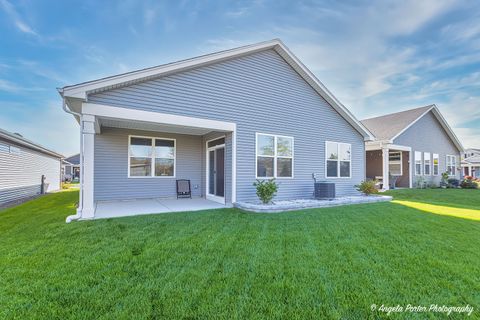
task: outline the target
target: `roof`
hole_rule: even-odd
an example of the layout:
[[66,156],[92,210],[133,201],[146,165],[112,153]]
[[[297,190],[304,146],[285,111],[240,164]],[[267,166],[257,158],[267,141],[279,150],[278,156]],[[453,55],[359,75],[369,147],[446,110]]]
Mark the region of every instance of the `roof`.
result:
[[480,155],[473,155],[475,156],[471,156],[462,160],[462,163],[471,164],[480,164]]
[[389,140],[393,139],[396,135],[420,117],[427,111],[431,109],[431,105],[426,106],[404,111],[385,115],[363,120],[360,121],[375,135],[377,140]]
[[425,115],[432,112],[459,151],[463,152],[464,148],[460,141],[445,119],[440,112],[436,105],[430,105],[390,114],[363,120],[360,122],[375,136],[375,140],[385,140],[392,141],[399,136]]
[[64,160],[70,164],[75,165],[79,165],[80,163],[80,154],[77,154],[73,155],[69,157],[64,159]]
[[18,145],[23,146],[30,149],[58,158],[63,158],[63,155],[60,154],[54,151],[48,149],[41,145],[31,141],[18,134],[14,133],[1,129],[0,130],[0,138],[10,141]]
[[89,94],[96,93],[141,82],[208,65],[266,50],[274,50],[322,97],[354,128],[368,141],[374,139],[373,135],[369,132],[361,122],[357,120],[354,116],[315,76],[278,38],[272,40],[218,52],[153,67],[130,72],[90,81],[64,87],[58,90],[70,110],[80,112],[79,101],[86,101]]

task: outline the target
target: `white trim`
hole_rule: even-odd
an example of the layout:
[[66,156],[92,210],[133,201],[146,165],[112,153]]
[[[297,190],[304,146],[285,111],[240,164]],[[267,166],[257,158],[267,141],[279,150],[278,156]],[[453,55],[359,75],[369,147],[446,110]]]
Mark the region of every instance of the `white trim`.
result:
[[87,103],[82,103],[82,112],[87,115],[96,115],[94,116],[115,119],[120,119],[130,121],[135,121],[152,122],[160,124],[166,124],[190,127],[204,128],[221,131],[234,131],[236,127],[235,123],[191,117],[155,112],[116,107],[106,105]]
[[[414,170],[415,176],[422,176],[423,174],[423,156],[421,151],[415,151],[414,154]],[[421,155],[420,156],[419,158],[420,164],[420,173],[417,173],[416,167],[417,165],[417,154]]]
[[127,73],[65,87],[59,90],[60,95],[70,103],[69,98],[87,100],[88,94],[128,85],[142,81],[167,75],[234,58],[243,56],[257,52],[272,49],[276,51],[317,93],[321,96],[348,122],[364,137],[365,141],[375,140],[373,134],[359,121],[352,114],[315,76],[278,38],[268,41],[202,56],[186,60]]
[[379,141],[369,142],[365,143],[365,150],[367,151],[371,151],[380,150],[385,147],[387,148],[396,150],[401,151],[406,151],[411,152],[412,148],[408,146],[393,144],[391,140],[382,140],[384,141]]
[[[429,152],[423,152],[423,170],[424,176],[431,176],[432,174],[432,162],[431,153]],[[426,173],[427,169],[426,171],[427,160],[429,161],[429,173]],[[429,159],[426,159],[426,155],[428,154]]]
[[412,151],[410,151],[409,154],[409,188],[413,188],[413,179],[414,163],[413,158],[414,156]]
[[[206,176],[205,194],[205,198],[209,200],[223,204],[227,203],[226,202],[226,192],[227,194],[226,185],[226,178],[225,180],[226,172],[225,168],[226,160],[226,136],[224,135],[212,139],[206,140],[205,144],[206,170],[205,172]],[[209,151],[219,149],[224,148],[224,198],[216,195],[209,194]],[[224,144],[218,145],[212,147],[208,147],[208,143],[223,138],[224,140]]]
[[[154,137],[152,136],[128,135],[128,158],[127,177],[130,179],[154,179],[159,178],[163,179],[176,178],[176,172],[177,164],[176,159],[177,143],[175,138]],[[132,136],[133,138],[137,138],[152,139],[152,146],[151,167],[151,176],[131,176],[130,171],[130,157],[131,159],[130,150],[131,140]],[[167,140],[174,141],[174,169],[173,176],[155,176],[155,162],[156,158],[155,151],[155,140]]]
[[[255,178],[258,179],[274,179],[272,178],[279,179],[294,179],[294,137],[290,136],[271,134],[256,132],[255,135]],[[273,170],[273,176],[269,177],[259,177],[258,174],[258,135],[269,136],[274,138],[274,155],[272,156],[264,155],[260,155],[260,157],[266,157],[274,159]],[[292,177],[277,177],[277,158],[286,159],[292,159]],[[292,157],[284,156],[277,156],[277,138],[283,138],[292,139]]]
[[390,189],[389,178],[390,178],[389,171],[389,150],[386,146],[385,148],[382,148],[382,189],[386,191]]
[[[392,173],[392,176],[403,176],[403,153],[404,152],[400,151],[389,149],[389,173],[391,173],[390,165],[393,164],[400,164],[400,174],[398,175],[393,175]],[[395,160],[396,161],[391,161],[390,158],[390,154],[392,153],[398,153],[400,154],[400,158],[399,163]]]
[[[324,167],[325,173],[324,172],[325,179],[351,179],[352,177],[352,173],[353,151],[352,146],[350,143],[346,143],[326,140],[324,145],[325,147],[325,158],[324,162],[325,168]],[[337,144],[337,160],[331,160],[327,159],[327,144],[329,143],[333,143]],[[341,160],[340,159],[339,151],[339,147],[341,144],[350,146],[350,159],[349,161]],[[327,162],[330,161],[336,161],[338,165],[337,166],[337,176],[335,177],[331,177],[327,176]],[[347,177],[341,177],[340,174],[340,161],[345,162],[350,162],[349,171],[349,176]]]
[[[449,172],[449,167],[452,167],[453,165],[453,174],[449,174],[450,177],[456,177],[457,175],[456,173],[457,159],[455,155],[451,155],[447,154],[446,157],[446,164],[445,169],[446,167],[446,172]],[[454,160],[452,165],[449,166],[449,157],[453,159]]]
[[[440,158],[438,153],[432,153],[432,176],[439,176],[440,174]],[[437,174],[435,174],[435,155],[438,162],[436,166],[437,166]]]
[[235,125],[235,130],[231,132],[232,146],[232,193],[231,198],[232,196],[231,202],[234,203],[236,202],[236,190],[237,172],[236,168],[237,150],[237,140],[236,127]]

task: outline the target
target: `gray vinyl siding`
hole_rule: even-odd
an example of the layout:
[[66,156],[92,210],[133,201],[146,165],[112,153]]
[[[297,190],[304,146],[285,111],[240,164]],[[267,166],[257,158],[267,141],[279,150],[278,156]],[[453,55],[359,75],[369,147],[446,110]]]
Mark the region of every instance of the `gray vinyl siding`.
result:
[[[432,160],[431,171],[433,174],[433,153],[439,154],[439,176],[428,175],[430,176],[424,176],[427,181],[434,184],[439,184],[441,177],[441,173],[446,172],[446,155],[455,155],[457,159],[456,160],[457,168],[460,167],[460,152],[456,147],[434,115],[430,112],[429,112],[393,141],[394,144],[408,146],[412,148],[412,153],[411,157],[413,172],[413,185],[415,186],[416,179],[414,157],[415,151],[419,151],[422,152],[422,166],[423,164],[423,152],[429,152]],[[457,170],[456,178],[460,178],[460,171]]]
[[[24,147],[5,140],[0,140],[0,204],[18,200],[24,198],[30,197],[40,193],[41,187],[41,176],[45,175],[46,192],[55,191],[60,189],[60,167],[61,169],[60,159]],[[19,149],[19,153],[10,153],[10,145]]]
[[[202,170],[202,136],[183,135],[126,129],[108,128],[104,127],[101,134],[95,136],[94,161],[94,194],[95,200],[104,200],[146,198],[169,198],[176,197],[176,179],[191,179],[192,196],[203,196],[203,190],[201,174]],[[128,139],[129,135],[164,138],[176,138],[176,177],[164,177],[128,178]]]
[[[349,195],[357,193],[354,186],[365,178],[365,154],[363,137],[321,97],[273,50],[265,51],[149,81],[90,95],[88,102],[121,107],[232,122],[237,123],[237,201],[256,200],[255,190],[252,185],[255,180],[255,132],[290,136],[294,137],[294,179],[278,179],[280,185],[277,199],[300,198],[311,197],[313,192],[312,172],[325,177],[325,140],[348,143],[352,144],[352,179],[328,179],[335,181],[338,195]],[[115,187],[112,191],[95,189],[102,197],[149,194],[147,186],[152,186],[150,181],[142,180],[132,189],[132,184],[125,185],[114,183]],[[119,150],[109,156],[114,161],[122,161],[116,157],[124,158]],[[110,175],[102,172],[102,179],[111,179]],[[107,131],[97,137],[97,141],[101,141],[102,137]]]

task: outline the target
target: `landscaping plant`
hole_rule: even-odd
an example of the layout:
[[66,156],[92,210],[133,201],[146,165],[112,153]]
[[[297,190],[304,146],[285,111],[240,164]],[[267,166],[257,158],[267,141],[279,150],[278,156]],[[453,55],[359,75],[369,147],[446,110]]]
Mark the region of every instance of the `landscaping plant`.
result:
[[358,189],[357,190],[363,193],[368,196],[368,195],[378,193],[378,189],[376,187],[377,180],[365,180],[360,183],[361,184],[354,186]]
[[473,177],[471,176],[465,176],[463,180],[460,184],[461,188],[468,189],[477,189],[478,187],[477,182],[473,180]]
[[259,198],[262,202],[263,204],[267,204],[271,202],[271,200],[275,197],[278,190],[278,185],[275,180],[276,179],[272,179],[268,180],[258,180],[252,184],[256,187],[256,193]]
[[458,188],[460,184],[460,180],[459,180],[455,178],[451,178],[449,179],[448,180],[448,187],[453,188]]
[[443,172],[441,176],[441,178],[440,187],[445,188],[448,186],[448,179],[449,175],[448,172]]

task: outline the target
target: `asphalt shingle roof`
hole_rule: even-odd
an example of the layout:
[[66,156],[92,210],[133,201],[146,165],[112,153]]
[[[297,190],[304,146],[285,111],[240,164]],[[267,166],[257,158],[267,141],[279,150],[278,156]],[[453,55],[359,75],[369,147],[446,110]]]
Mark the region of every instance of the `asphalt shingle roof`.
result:
[[405,128],[427,111],[433,107],[432,105],[422,107],[377,117],[361,120],[361,122],[369,131],[373,133],[378,140],[388,140],[393,138]]

